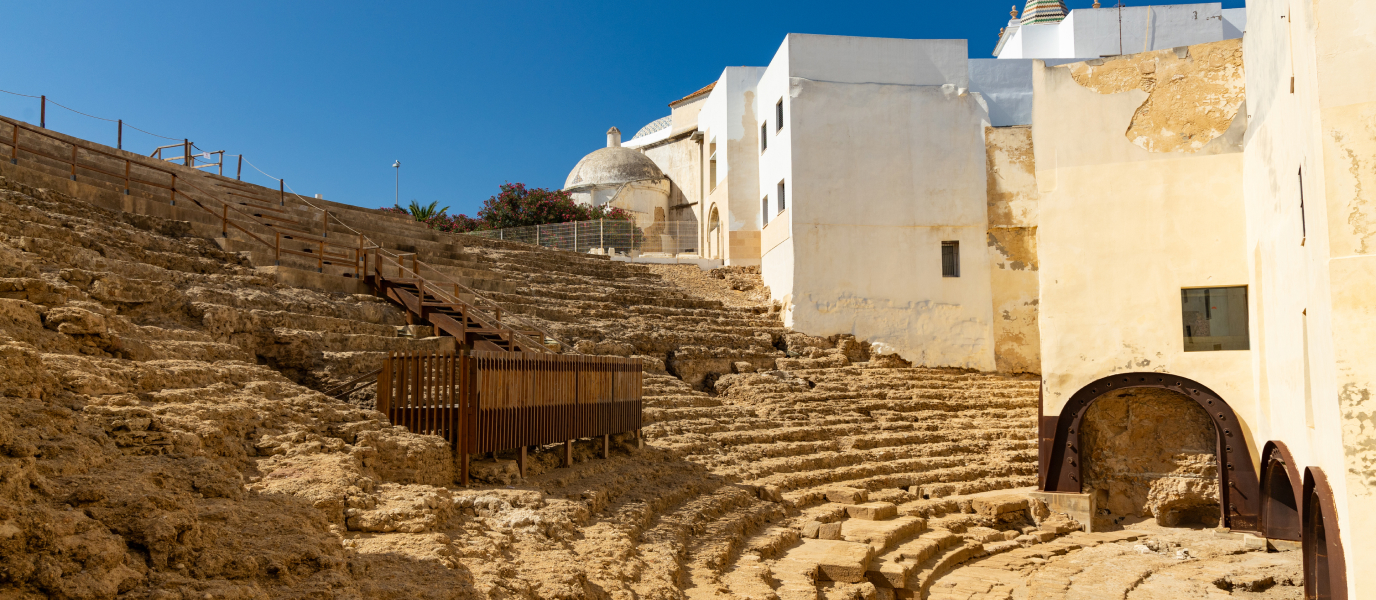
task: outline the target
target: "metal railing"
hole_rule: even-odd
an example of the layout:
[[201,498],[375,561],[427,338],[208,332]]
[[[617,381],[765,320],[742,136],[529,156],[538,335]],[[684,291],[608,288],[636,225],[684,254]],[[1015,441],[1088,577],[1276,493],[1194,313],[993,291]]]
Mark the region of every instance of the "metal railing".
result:
[[472,232],[466,234],[482,238],[532,244],[557,250],[587,253],[599,250],[625,254],[635,251],[641,254],[695,254],[699,252],[699,223],[695,221],[659,221],[647,226],[639,226],[632,220],[591,220]]

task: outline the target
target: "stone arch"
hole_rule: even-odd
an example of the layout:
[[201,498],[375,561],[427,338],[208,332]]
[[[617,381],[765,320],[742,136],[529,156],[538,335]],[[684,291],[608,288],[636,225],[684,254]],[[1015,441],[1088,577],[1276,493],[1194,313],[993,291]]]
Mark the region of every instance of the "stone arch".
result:
[[1053,437],[1041,439],[1043,444],[1051,442],[1046,468],[1045,491],[1081,493],[1083,480],[1081,470],[1083,463],[1079,433],[1086,412],[1097,399],[1112,391],[1130,388],[1152,388],[1173,391],[1195,402],[1207,413],[1215,428],[1222,526],[1254,532],[1258,530],[1259,483],[1241,423],[1232,409],[1220,396],[1205,386],[1190,379],[1165,373],[1135,372],[1104,377],[1087,385],[1072,395],[1056,420]]
[[1341,543],[1333,494],[1323,470],[1318,467],[1308,467],[1305,472],[1303,491],[1303,538],[1302,543],[1305,595],[1305,600],[1348,600],[1344,550]]
[[1301,541],[1302,525],[1299,500],[1303,497],[1303,479],[1287,446],[1282,442],[1273,440],[1266,443],[1261,455],[1262,474],[1260,492],[1261,504],[1259,516],[1260,529],[1267,538],[1295,541]]
[[711,207],[708,219],[708,236],[707,243],[708,251],[705,257],[715,259],[722,258],[722,231],[720,215],[717,207],[715,204]]

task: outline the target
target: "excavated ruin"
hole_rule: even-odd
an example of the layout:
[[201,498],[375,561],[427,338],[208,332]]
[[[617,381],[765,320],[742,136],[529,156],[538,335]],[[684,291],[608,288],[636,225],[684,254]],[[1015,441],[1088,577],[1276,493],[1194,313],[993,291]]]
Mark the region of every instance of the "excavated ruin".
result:
[[408,224],[425,259],[551,329],[582,352],[640,357],[645,365],[645,447],[618,438],[608,459],[591,439],[576,445],[574,467],[564,469],[554,448],[534,451],[524,480],[506,455],[473,458],[478,485],[458,487],[447,442],[392,426],[372,406],[368,387],[340,400],[321,392],[373,370],[385,351],[449,349],[453,339],[428,337],[391,304],[374,296],[286,287],[255,267],[255,257],[182,221],[116,211],[0,177],[0,557],[0,597],[11,598],[1001,598],[1107,598],[1297,597],[1298,553],[1243,552],[1243,543],[1204,528],[1163,528],[1150,521],[1117,522],[1115,531],[1092,533],[1028,495],[1037,480],[1037,378],[915,367],[849,336],[814,337],[787,329],[751,270],[638,265],[511,244],[446,236]]

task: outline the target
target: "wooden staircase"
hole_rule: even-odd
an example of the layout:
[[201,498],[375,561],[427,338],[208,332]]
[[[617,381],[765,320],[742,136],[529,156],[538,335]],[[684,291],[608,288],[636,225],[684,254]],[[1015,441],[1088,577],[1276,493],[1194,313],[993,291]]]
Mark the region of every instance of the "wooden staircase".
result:
[[504,326],[498,317],[491,319],[467,303],[441,297],[423,278],[389,277],[376,273],[365,278],[379,296],[387,298],[407,311],[408,323],[431,325],[437,334],[455,337],[465,349],[480,351],[521,352],[552,352],[544,342],[545,333],[533,328],[518,329]]

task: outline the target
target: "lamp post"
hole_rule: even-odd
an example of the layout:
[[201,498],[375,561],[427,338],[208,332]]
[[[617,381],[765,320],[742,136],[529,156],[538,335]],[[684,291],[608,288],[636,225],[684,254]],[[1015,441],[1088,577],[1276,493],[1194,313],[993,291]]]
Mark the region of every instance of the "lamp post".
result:
[[399,206],[399,185],[400,161],[396,160],[392,166],[396,169],[396,196],[394,202],[394,206]]

